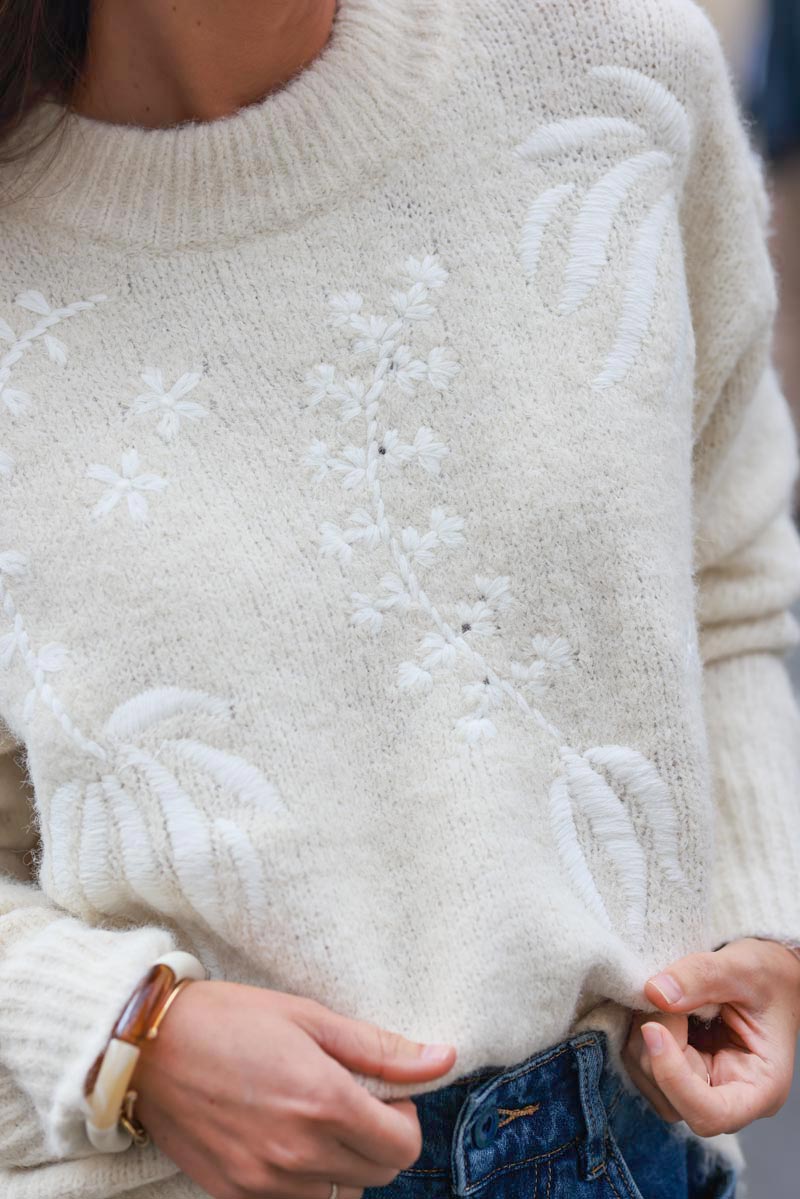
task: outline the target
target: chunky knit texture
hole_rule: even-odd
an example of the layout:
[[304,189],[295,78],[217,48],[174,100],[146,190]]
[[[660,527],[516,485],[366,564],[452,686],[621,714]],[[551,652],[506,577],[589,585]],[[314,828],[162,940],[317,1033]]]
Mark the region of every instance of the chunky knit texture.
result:
[[[83,1136],[80,1083],[132,983],[154,957],[174,946],[195,950],[214,976],[288,990],[419,1039],[455,1042],[459,1060],[438,1085],[483,1064],[509,1064],[602,1017],[620,1034],[649,974],[678,956],[751,933],[795,939],[800,931],[800,724],[783,657],[799,633],[787,609],[800,592],[800,545],[789,514],[797,444],[768,352],[776,291],[766,248],[767,198],[711,27],[689,0],[343,0],[324,53],[282,91],[227,120],[157,132],[72,120],[61,146],[3,181],[25,195],[2,211],[0,697],[9,755],[24,750],[40,841],[34,883],[14,880],[33,835],[26,792],[7,784],[0,962],[0,1188],[7,1199],[105,1199],[122,1191],[165,1199],[198,1193],[158,1151],[98,1156]],[[382,1097],[421,1089],[360,1079]]]

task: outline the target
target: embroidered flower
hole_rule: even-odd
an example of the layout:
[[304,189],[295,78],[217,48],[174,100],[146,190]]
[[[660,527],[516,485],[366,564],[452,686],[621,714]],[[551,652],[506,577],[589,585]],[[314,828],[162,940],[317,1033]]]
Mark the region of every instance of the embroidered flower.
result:
[[384,435],[378,447],[378,452],[382,457],[385,464],[395,469],[399,469],[415,455],[415,448],[402,441],[397,430],[389,430]]
[[398,669],[398,686],[402,689],[425,692],[433,687],[433,677],[431,673],[414,662],[410,661],[400,662]]
[[462,602],[458,603],[456,608],[462,634],[471,633],[481,636],[491,636],[497,632],[497,628],[494,618],[495,614],[491,607],[481,601],[471,604]]
[[508,577],[503,576],[492,579],[475,575],[475,581],[479,599],[496,612],[504,612],[511,606],[512,602]]
[[167,480],[155,474],[141,473],[138,454],[133,447],[123,453],[121,460],[121,474],[102,464],[91,464],[87,469],[87,476],[96,481],[107,484],[107,489],[92,510],[92,517],[98,519],[108,514],[125,497],[130,517],[137,522],[143,522],[148,518],[149,508],[146,492],[161,491],[168,485]]
[[182,419],[199,420],[209,415],[207,409],[200,404],[185,398],[200,382],[202,377],[200,372],[196,371],[183,373],[170,388],[166,388],[161,370],[149,368],[140,375],[148,390],[134,398],[129,406],[135,414],[143,414],[154,411],[163,413],[156,429],[164,441],[173,441],[178,434]]
[[389,368],[397,384],[405,394],[413,394],[418,383],[429,377],[429,364],[413,356],[411,349],[406,345],[400,345],[394,352]]
[[413,444],[410,448],[412,457],[416,460],[421,467],[431,474],[439,474],[441,461],[449,452],[449,448],[442,443],[436,441],[430,428],[423,426],[416,433]]
[[482,740],[492,738],[497,735],[497,727],[487,716],[480,714],[471,713],[459,718],[456,722],[456,731],[459,738],[470,744],[474,744]]
[[9,348],[0,358],[0,398],[10,414],[15,417],[25,412],[30,404],[30,396],[23,390],[9,385],[14,367],[38,340],[42,340],[49,358],[57,365],[62,366],[67,362],[67,347],[53,332],[54,326],[107,300],[105,295],[95,295],[86,300],[80,300],[61,308],[52,308],[43,295],[35,290],[28,290],[17,295],[15,302],[17,306],[35,314],[40,318],[32,327],[17,336],[6,320],[0,320],[0,340],[9,343]]
[[392,340],[400,331],[403,324],[399,321],[391,322],[380,316],[371,315],[366,317],[356,316],[351,317],[350,325],[360,335],[354,340],[353,347],[356,354],[366,354],[379,353],[387,347],[392,348]]
[[363,303],[361,295],[353,291],[331,296],[328,302],[331,310],[329,321],[336,326],[341,326],[350,323],[351,317],[360,313]]
[[443,286],[448,278],[448,273],[445,268],[441,266],[435,256],[426,255],[421,261],[412,256],[408,257],[404,264],[405,271],[412,282],[424,284],[427,288],[437,288]]
[[418,427],[412,441],[407,441],[398,427],[381,424],[381,402],[391,387],[408,396],[427,383],[435,392],[447,389],[460,368],[451,351],[440,345],[428,350],[426,358],[412,350],[412,333],[432,317],[431,291],[444,283],[448,275],[433,257],[406,260],[405,271],[412,284],[406,291],[394,291],[390,298],[398,318],[363,315],[359,293],[348,293],[331,301],[334,323],[349,330],[354,354],[374,353],[377,359],[370,373],[340,381],[335,366],[322,363],[306,376],[315,404],[327,399],[339,405],[341,419],[363,421],[364,442],[332,450],[324,440],[313,441],[304,461],[318,480],[335,473],[347,490],[366,484],[364,502],[343,522],[325,521],[321,526],[320,552],[348,566],[356,549],[384,553],[392,569],[381,576],[377,593],[352,592],[351,623],[374,636],[381,632],[390,613],[402,618],[414,611],[423,624],[415,661],[400,662],[396,681],[403,691],[421,693],[431,689],[436,673],[456,672],[464,701],[471,709],[454,722],[458,737],[472,743],[494,736],[497,730],[488,714],[513,701],[518,709],[555,735],[554,727],[527,700],[568,655],[568,647],[551,638],[534,639],[532,663],[513,663],[509,677],[495,671],[475,646],[498,635],[501,618],[513,605],[508,577],[475,575],[476,594],[451,601],[452,623],[443,618],[449,604],[435,605],[420,584],[418,571],[435,567],[439,555],[465,545],[464,519],[439,505],[431,509],[429,528],[403,522],[388,507],[383,489],[384,467],[399,473],[408,465],[418,465],[430,475],[438,475],[449,450],[427,424]]
[[356,489],[364,480],[366,473],[366,452],[363,447],[347,446],[342,451],[342,459],[332,459],[332,469],[342,474],[342,484],[345,489]]
[[445,390],[450,384],[460,369],[460,365],[452,356],[450,351],[444,347],[434,347],[428,354],[425,366],[425,374],[431,386],[438,390]]
[[361,380],[354,378],[348,378],[341,387],[332,389],[330,394],[334,395],[340,405],[340,420],[345,423],[355,418],[362,412],[365,392],[365,387]]
[[345,531],[333,522],[323,522],[321,529],[321,541],[320,550],[323,555],[336,557],[344,564],[348,564],[352,557],[352,541],[356,539],[351,535],[349,530]]
[[574,663],[574,657],[573,652],[569,644],[564,638],[559,636],[549,637],[540,634],[531,638],[531,643],[536,656],[549,666],[558,669],[570,668]]
[[19,576],[25,573],[28,563],[27,557],[23,554],[13,550],[0,552],[0,573],[12,576]]
[[305,465],[313,471],[315,481],[321,481],[326,477],[332,468],[333,460],[329,448],[325,442],[316,439],[310,447],[305,458]]
[[4,386],[0,394],[0,398],[11,416],[15,417],[20,415],[27,410],[31,402],[29,394],[21,389]]
[[354,625],[364,627],[371,633],[378,633],[382,626],[384,618],[382,613],[376,605],[375,601],[369,596],[355,591],[351,597],[355,606],[350,619]]
[[465,539],[463,534],[464,522],[463,518],[459,516],[448,516],[443,508],[434,508],[431,512],[431,530],[435,533],[439,543],[448,548],[455,548],[462,545]]
[[427,302],[428,288],[423,282],[415,282],[407,292],[394,291],[391,298],[396,311],[401,318],[414,321],[431,319],[435,310],[431,304]]

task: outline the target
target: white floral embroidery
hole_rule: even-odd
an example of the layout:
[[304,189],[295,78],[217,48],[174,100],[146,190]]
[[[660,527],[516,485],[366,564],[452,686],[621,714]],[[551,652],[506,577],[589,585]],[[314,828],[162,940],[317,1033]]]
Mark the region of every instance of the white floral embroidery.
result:
[[[345,491],[364,491],[367,500],[351,510],[346,526],[327,520],[321,526],[321,553],[349,565],[355,548],[376,551],[382,544],[388,554],[389,571],[382,573],[375,593],[353,592],[351,623],[371,635],[380,633],[387,615],[416,613],[424,624],[416,661],[402,661],[398,667],[398,687],[414,693],[430,689],[437,674],[460,675],[460,694],[468,710],[453,722],[458,736],[470,743],[496,735],[496,726],[489,713],[507,704],[521,708],[546,729],[554,728],[530,703],[528,698],[543,688],[551,675],[568,663],[568,649],[553,651],[550,639],[540,637],[531,643],[533,657],[525,664],[514,663],[515,674],[507,678],[490,666],[479,649],[480,642],[496,636],[500,618],[513,604],[508,578],[475,577],[475,594],[449,604],[449,615],[435,605],[421,585],[417,572],[431,567],[441,553],[451,552],[464,544],[464,518],[441,507],[432,508],[427,528],[396,524],[384,505],[383,475],[417,469],[435,476],[450,449],[424,424],[408,440],[395,428],[380,428],[381,402],[393,385],[405,394],[426,383],[438,392],[447,387],[460,368],[450,349],[436,345],[424,357],[414,357],[408,343],[413,330],[433,317],[432,291],[445,284],[448,274],[433,256],[407,259],[403,269],[410,287],[390,293],[397,319],[363,314],[362,298],[352,291],[330,299],[334,325],[350,332],[354,354],[375,356],[376,363],[368,378],[348,378],[349,390],[361,396],[366,445],[348,444],[333,452],[325,441],[313,441],[304,462],[318,480],[337,475]],[[305,376],[312,408],[326,400],[341,407],[343,383],[335,366],[321,362]],[[364,346],[367,330],[371,345]]]
[[[279,818],[287,813],[276,791],[257,769],[239,757],[196,738],[198,717],[216,725],[231,720],[230,703],[205,693],[170,686],[147,691],[116,707],[102,728],[103,764],[87,762],[86,775],[60,785],[49,802],[46,825],[48,832],[44,866],[56,898],[69,898],[73,885],[74,846],[77,842],[81,887],[88,903],[99,910],[114,909],[122,886],[138,901],[176,918],[197,916],[224,939],[256,945],[269,909],[269,882],[261,859],[245,827],[251,819]],[[205,812],[194,797],[210,788],[223,796],[224,818]],[[102,868],[111,844],[116,844],[122,860],[122,876]],[[222,900],[220,870],[236,887],[239,896],[233,907]],[[142,787],[158,799],[157,817],[138,799]],[[230,817],[238,810],[238,823]]]
[[[63,647],[52,643],[36,651],[31,642],[23,616],[18,609],[7,579],[24,577],[28,569],[28,562],[25,555],[15,550],[0,551],[0,603],[13,629],[0,640],[0,663],[7,668],[11,666],[17,652],[33,683],[33,692],[52,713],[71,742],[88,755],[102,759],[106,756],[104,749],[77,727],[68,714],[47,679],[48,666],[60,669],[66,653]],[[25,702],[25,716],[29,719],[32,713],[33,700],[29,694]]]
[[[350,334],[353,354],[373,356],[374,365],[368,378],[347,378],[347,391],[359,397],[358,413],[343,410],[344,384],[335,365],[322,362],[305,376],[313,409],[327,400],[339,405],[339,420],[350,428],[357,415],[364,421],[364,442],[333,450],[322,440],[313,441],[304,462],[317,481],[338,477],[345,494],[359,490],[362,500],[343,523],[322,522],[320,552],[348,566],[357,550],[382,553],[389,566],[372,593],[353,592],[351,622],[368,635],[379,635],[388,615],[413,619],[422,627],[415,658],[398,663],[397,687],[412,695],[425,695],[440,677],[457,681],[465,709],[453,722],[457,736],[472,745],[496,736],[498,715],[514,711],[540,728],[558,746],[563,769],[550,788],[550,814],[555,844],[576,891],[603,924],[612,927],[607,905],[589,866],[574,812],[580,811],[617,872],[617,889],[623,900],[627,935],[642,940],[646,932],[647,843],[654,843],[661,868],[674,886],[687,888],[680,866],[677,822],[668,791],[654,765],[636,750],[614,745],[577,750],[535,704],[557,673],[575,666],[571,647],[561,635],[532,635],[524,661],[512,660],[508,673],[490,662],[489,653],[500,634],[504,616],[514,605],[509,577],[476,575],[474,593],[446,605],[434,602],[418,573],[433,566],[439,555],[465,545],[464,520],[440,507],[432,510],[427,529],[398,523],[388,509],[383,484],[386,474],[420,468],[436,474],[449,450],[425,424],[407,441],[398,429],[381,427],[381,403],[393,385],[404,395],[426,382],[437,390],[449,386],[459,367],[450,351],[440,347],[416,358],[407,343],[412,330],[432,318],[431,288],[444,286],[448,274],[433,256],[404,263],[411,287],[390,297],[397,318],[364,315],[362,297],[353,291],[329,299],[334,325]],[[448,364],[434,382],[424,363]],[[644,836],[628,811],[628,804],[639,807]]]
[[14,470],[15,463],[13,457],[4,450],[0,449],[0,477],[10,477]]
[[11,416],[18,416],[26,411],[30,403],[30,397],[27,392],[10,386],[13,369],[35,342],[41,338],[51,360],[62,367],[67,359],[67,346],[50,331],[58,324],[95,307],[107,299],[106,295],[96,295],[60,308],[53,308],[39,291],[31,290],[19,294],[15,301],[17,306],[41,317],[34,325],[20,335],[16,335],[6,320],[0,320],[0,340],[9,343],[9,347],[0,358],[0,398]]
[[[619,139],[638,142],[635,154],[616,164],[588,189],[573,222],[559,311],[563,315],[573,314],[591,295],[605,266],[614,221],[634,185],[647,176],[658,178],[660,190],[640,222],[633,241],[616,339],[592,385],[598,391],[620,383],[632,369],[651,321],[655,301],[658,263],[667,232],[674,217],[674,179],[686,170],[692,134],[688,114],[675,96],[655,80],[629,68],[600,67],[593,69],[590,76],[608,91],[629,96],[638,120],[607,116],[584,116],[554,123],[539,129],[515,149],[526,160],[564,156],[599,139]],[[538,270],[545,233],[566,200],[576,192],[576,183],[569,181],[550,188],[532,202],[524,222],[518,251],[527,277],[534,279]],[[657,149],[640,149],[650,139],[659,143]]]
[[125,497],[130,517],[137,522],[143,522],[147,519],[149,511],[146,493],[161,491],[168,485],[167,480],[155,474],[141,473],[138,454],[134,447],[123,453],[121,459],[121,473],[101,464],[91,464],[87,469],[87,477],[106,484],[107,488],[92,510],[92,517],[98,519],[108,514]]
[[154,412],[162,413],[156,430],[166,442],[174,440],[179,432],[182,419],[198,420],[208,416],[207,409],[200,404],[185,398],[200,382],[202,377],[199,370],[183,373],[170,388],[166,387],[161,370],[149,368],[142,372],[141,378],[148,390],[135,397],[129,405],[134,414],[143,414]]

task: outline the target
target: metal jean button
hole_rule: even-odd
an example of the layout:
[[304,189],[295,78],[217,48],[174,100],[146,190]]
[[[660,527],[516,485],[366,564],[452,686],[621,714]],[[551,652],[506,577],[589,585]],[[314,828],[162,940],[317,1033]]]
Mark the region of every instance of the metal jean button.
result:
[[493,1103],[486,1103],[478,1110],[473,1119],[472,1132],[473,1142],[477,1148],[484,1148],[493,1140],[496,1135],[499,1123],[497,1109]]

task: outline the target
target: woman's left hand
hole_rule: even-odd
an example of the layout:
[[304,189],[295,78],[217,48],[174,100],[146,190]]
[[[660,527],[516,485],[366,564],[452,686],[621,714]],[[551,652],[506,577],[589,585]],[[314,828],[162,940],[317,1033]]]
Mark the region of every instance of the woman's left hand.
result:
[[[644,990],[648,998],[664,1015],[636,1013],[623,1057],[633,1081],[665,1121],[684,1120],[697,1135],[706,1137],[739,1130],[759,1118],[775,1114],[789,1097],[800,1018],[800,961],[789,948],[774,941],[749,938],[732,942],[717,951],[686,956],[648,981]],[[708,1005],[721,1005],[719,1017],[709,1026],[689,1018],[689,1013]]]

